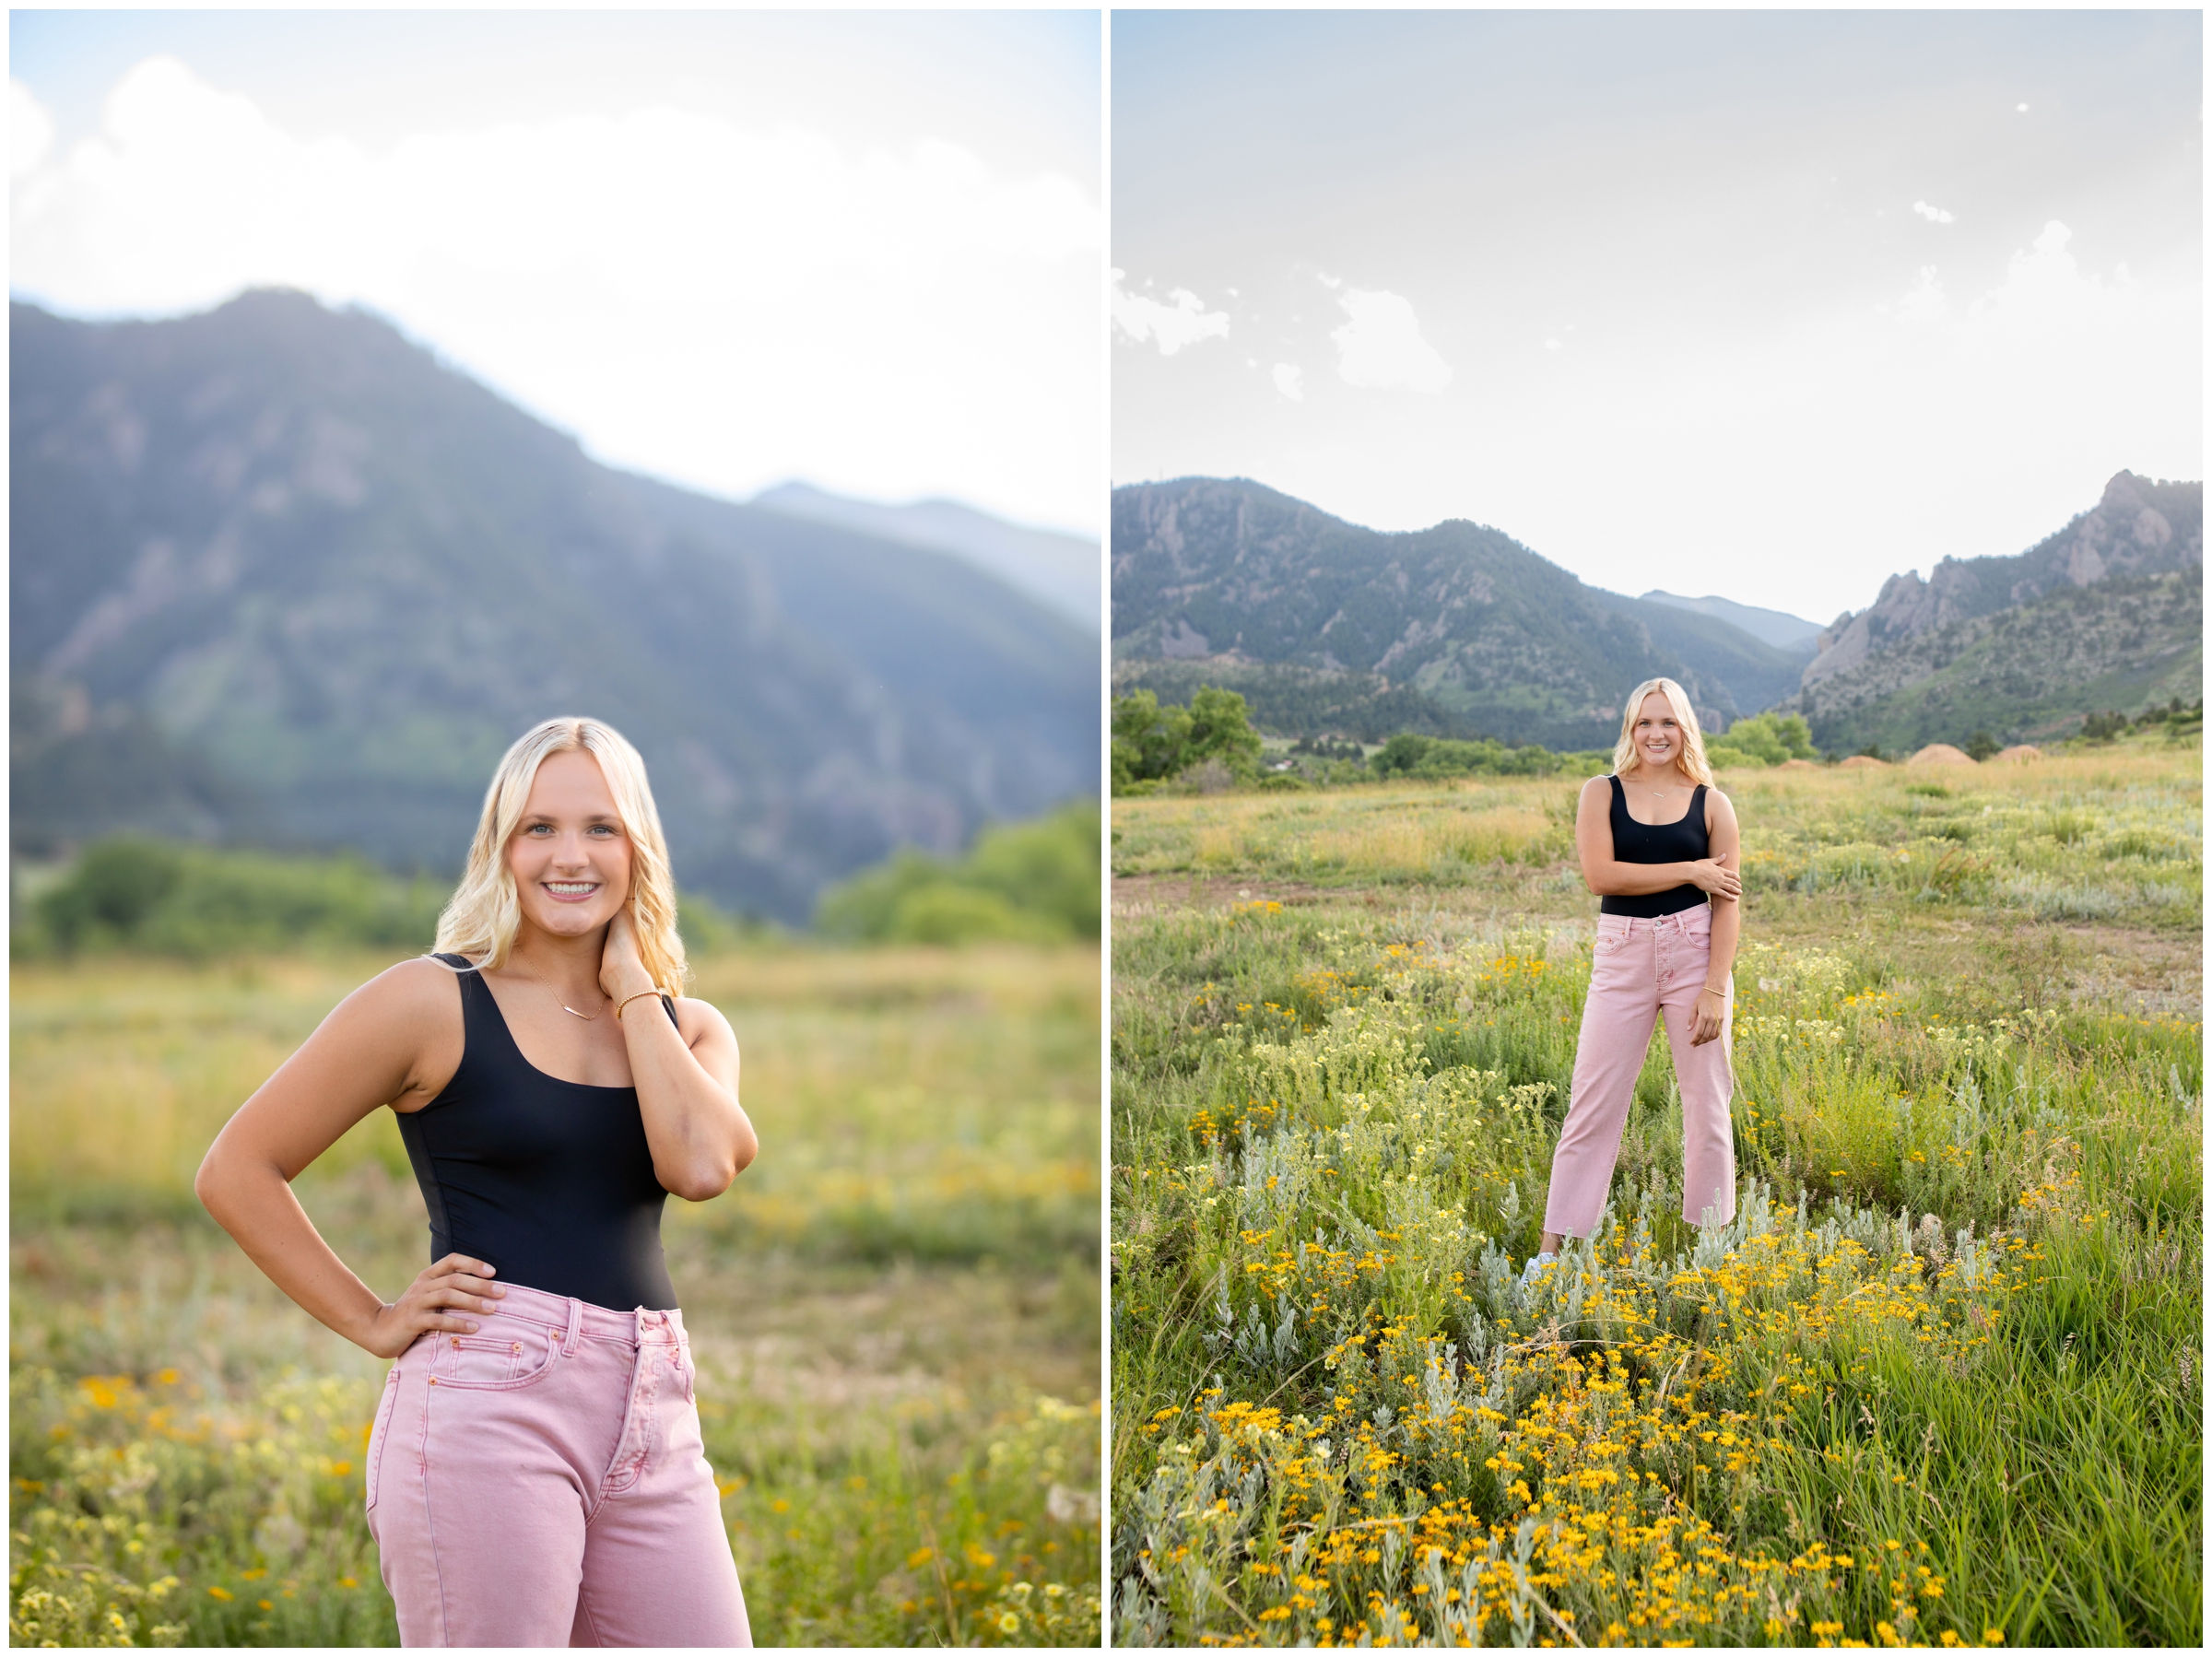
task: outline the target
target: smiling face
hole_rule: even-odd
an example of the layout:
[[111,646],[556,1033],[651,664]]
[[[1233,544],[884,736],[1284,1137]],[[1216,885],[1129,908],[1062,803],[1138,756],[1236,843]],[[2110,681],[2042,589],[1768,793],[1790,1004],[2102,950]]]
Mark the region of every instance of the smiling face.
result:
[[1655,690],[1645,697],[1631,730],[1632,746],[1641,768],[1653,774],[1671,769],[1686,749],[1681,726],[1666,696]]
[[547,756],[536,771],[521,821],[508,843],[507,855],[524,922],[559,937],[581,937],[608,923],[629,897],[631,846],[597,760],[586,750],[571,749]]

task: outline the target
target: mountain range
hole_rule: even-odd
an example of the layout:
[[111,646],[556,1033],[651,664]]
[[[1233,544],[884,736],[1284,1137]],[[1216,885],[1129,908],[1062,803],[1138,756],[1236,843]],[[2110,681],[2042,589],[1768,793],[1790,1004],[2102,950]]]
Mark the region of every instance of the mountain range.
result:
[[1874,605],[1828,626],[1715,596],[1687,598],[1657,590],[1635,599],[1590,586],[1497,530],[1457,520],[1407,535],[1364,530],[1249,480],[1194,478],[1121,488],[1112,494],[1113,676],[1117,690],[1145,686],[1166,697],[1211,682],[1244,691],[1263,725],[1288,735],[1339,734],[1374,741],[1396,729],[1540,742],[1554,747],[1607,747],[1618,732],[1620,702],[1635,683],[1664,673],[1686,686],[1709,729],[1767,709],[1804,713],[1818,743],[1832,751],[1965,741],[1979,729],[2009,742],[2067,734],[2088,712],[2202,696],[2202,484],[2154,482],[2124,471],[2110,482],[2099,505],[2021,555],[1943,560],[1925,582],[1911,571],[1889,578]]
[[950,851],[986,820],[1030,815],[1099,786],[1097,635],[961,557],[846,526],[708,498],[593,462],[575,442],[441,364],[381,319],[285,291],[255,291],[196,317],[94,324],[11,305],[11,841],[31,854],[124,827],[281,845],[356,847],[394,868],[457,869],[493,765],[515,734],[549,714],[593,713],[623,729],[647,758],[681,882],[732,906],[796,921],[822,885],[908,843]]
[[1752,636],[1786,652],[1802,652],[1810,659],[1821,629],[1818,624],[1785,612],[1743,605],[1721,596],[1684,597],[1655,589],[1641,594],[1644,600],[1704,614],[1727,622]]
[[1390,535],[1359,527],[1247,479],[1190,478],[1116,488],[1112,499],[1112,640],[1117,683],[1136,683],[1152,663],[1216,663],[1226,672],[1268,668],[1276,681],[1367,683],[1414,692],[1429,711],[1428,725],[1571,749],[1610,746],[1618,733],[1622,699],[1638,681],[1663,674],[1679,679],[1712,726],[1757,711],[1797,692],[1807,652],[1778,648],[1712,614],[1592,588],[1498,530],[1455,519],[1423,531]]
[[794,480],[760,492],[749,502],[756,507],[853,529],[885,539],[948,552],[1027,593],[1096,634],[1101,626],[1103,606],[1100,545],[1096,540],[1011,523],[955,501],[937,499],[892,506],[841,497]]
[[2194,702],[2203,695],[2203,484],[2155,481],[2124,471],[2111,478],[2098,504],[2020,555],[1942,559],[1924,581],[1914,570],[1890,576],[1869,608],[1841,614],[1822,632],[1795,703],[1823,746],[1913,747],[1983,728],[2003,742],[2065,734],[2087,712],[2133,710],[2176,696]]

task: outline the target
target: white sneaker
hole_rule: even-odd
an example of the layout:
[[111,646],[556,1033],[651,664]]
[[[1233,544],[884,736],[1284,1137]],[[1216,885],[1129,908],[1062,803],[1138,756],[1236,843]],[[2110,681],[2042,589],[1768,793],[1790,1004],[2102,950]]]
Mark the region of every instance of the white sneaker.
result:
[[1521,1279],[1524,1284],[1534,1284],[1546,1266],[1557,1263],[1558,1255],[1550,1252],[1542,1252],[1530,1259],[1525,1264]]

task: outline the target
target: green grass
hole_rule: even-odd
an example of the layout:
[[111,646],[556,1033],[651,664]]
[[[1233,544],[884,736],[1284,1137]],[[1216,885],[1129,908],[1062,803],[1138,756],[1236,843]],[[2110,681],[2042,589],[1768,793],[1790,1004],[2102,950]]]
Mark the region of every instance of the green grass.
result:
[[[701,1373],[700,1412],[758,1639],[764,1643],[1087,1643],[1098,1629],[1097,952],[1089,947],[841,951],[787,946],[704,958],[693,989],[727,1011],[745,1048],[745,1096],[765,1149],[730,1195],[697,1208],[673,1202],[664,1232]],[[94,1643],[123,1629],[140,1644],[392,1644],[396,1633],[360,1510],[360,1451],[383,1367],[291,1307],[199,1213],[188,1187],[200,1153],[226,1116],[337,998],[386,960],[351,954],[194,965],[124,956],[18,966],[14,973],[11,1138],[11,1632],[17,1643]],[[381,1115],[352,1133],[297,1183],[305,1205],[345,1259],[384,1293],[395,1293],[427,1261],[425,1218],[394,1126]]]
[[[2200,1644],[2201,1559],[2202,1497],[2201,984],[2192,894],[2202,888],[2197,757],[2122,747],[2014,769],[1759,772],[1725,779],[1745,823],[1747,891],[1735,1037],[1739,1217],[1706,1239],[1680,1220],[1680,1118],[1664,1040],[1640,1076],[1606,1224],[1532,1290],[1522,1289],[1570,1081],[1594,906],[1564,863],[1557,786],[1357,790],[1339,800],[1140,801],[1116,806],[1112,1305],[1114,1637],[1124,1643],[1593,1643]],[[1455,854],[1451,838],[1488,825],[1488,855]]]

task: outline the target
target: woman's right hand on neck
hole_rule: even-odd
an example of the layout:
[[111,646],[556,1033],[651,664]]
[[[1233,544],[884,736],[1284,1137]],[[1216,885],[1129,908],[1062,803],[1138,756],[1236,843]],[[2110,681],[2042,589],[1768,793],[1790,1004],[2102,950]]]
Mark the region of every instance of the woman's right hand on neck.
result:
[[366,1329],[350,1337],[377,1357],[398,1357],[424,1333],[475,1334],[481,1325],[466,1313],[490,1313],[506,1289],[491,1281],[496,1268],[469,1257],[453,1252],[426,1268],[396,1302],[382,1306]]

